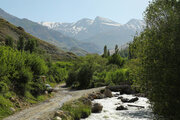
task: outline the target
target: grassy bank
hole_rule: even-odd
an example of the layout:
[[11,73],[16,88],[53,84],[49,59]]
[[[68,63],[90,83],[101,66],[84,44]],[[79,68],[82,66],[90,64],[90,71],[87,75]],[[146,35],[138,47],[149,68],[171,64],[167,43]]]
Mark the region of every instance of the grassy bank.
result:
[[61,120],[80,120],[80,118],[84,118],[88,117],[91,113],[91,101],[88,99],[84,97],[82,97],[76,100],[65,103],[60,109],[60,110],[64,111],[62,112],[64,113],[59,116],[63,119]]

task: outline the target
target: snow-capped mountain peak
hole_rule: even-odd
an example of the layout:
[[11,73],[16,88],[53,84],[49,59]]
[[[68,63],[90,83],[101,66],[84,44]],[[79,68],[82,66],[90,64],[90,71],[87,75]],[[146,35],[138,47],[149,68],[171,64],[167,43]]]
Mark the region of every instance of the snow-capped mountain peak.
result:
[[46,26],[51,29],[56,30],[68,36],[73,37],[81,41],[91,42],[94,43],[102,48],[105,45],[109,46],[110,49],[114,47],[117,44],[121,45],[126,43],[132,41],[134,35],[138,32],[142,31],[144,26],[145,26],[145,22],[143,20],[131,19],[130,21],[123,25],[110,19],[97,16],[94,20],[92,19],[85,18],[73,23],[62,23],[56,22],[58,23],[52,22],[42,22],[39,24]]

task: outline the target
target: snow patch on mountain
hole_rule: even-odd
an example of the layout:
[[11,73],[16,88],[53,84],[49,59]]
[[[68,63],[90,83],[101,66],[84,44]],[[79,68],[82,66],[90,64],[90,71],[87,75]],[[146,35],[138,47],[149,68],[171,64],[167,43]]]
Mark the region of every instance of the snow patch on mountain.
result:
[[140,32],[144,29],[145,23],[143,20],[133,19],[130,20],[130,21],[123,25],[110,19],[97,16],[94,20],[92,19],[85,18],[73,23],[69,23],[51,22],[40,22],[39,24],[46,26],[50,29],[52,29],[60,32],[66,35],[74,38],[84,42],[91,42],[97,45],[101,48],[103,48],[104,45],[106,45],[111,48],[112,48],[116,45],[114,44],[122,45],[127,43],[133,40],[133,36],[137,33],[135,32]]

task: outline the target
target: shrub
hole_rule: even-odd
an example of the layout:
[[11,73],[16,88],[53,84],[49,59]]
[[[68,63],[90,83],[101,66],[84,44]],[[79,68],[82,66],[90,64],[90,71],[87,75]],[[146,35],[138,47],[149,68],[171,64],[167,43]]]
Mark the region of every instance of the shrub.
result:
[[7,92],[8,88],[7,84],[1,81],[0,84],[0,93],[4,93]]
[[7,99],[6,99],[2,96],[0,94],[0,119],[1,119],[8,116],[9,115],[13,113],[10,109],[10,107],[12,107],[13,106],[11,102]]
[[18,71],[17,74],[15,74],[13,85],[14,85],[16,93],[21,94],[19,95],[24,95],[25,91],[26,91],[28,82],[30,82],[32,80],[33,76],[31,72],[27,69],[23,68],[23,69],[20,70],[22,71]]
[[69,112],[73,119],[76,120],[80,120],[81,118],[85,118],[89,116],[91,113],[91,104],[87,104],[90,102],[85,103],[87,102],[84,102],[88,100],[85,98],[84,99],[80,98],[80,99],[73,101],[67,103],[62,106],[61,110],[66,111],[64,112]]
[[115,64],[121,67],[121,65],[122,67],[124,63],[124,59],[118,54],[114,54],[108,58],[108,64]]
[[107,73],[106,82],[106,84],[116,84],[117,85],[122,83],[123,82],[127,82],[125,81],[129,80],[129,73],[127,69],[118,69],[115,71],[111,71]]
[[30,83],[30,91],[33,96],[37,97],[39,95],[43,94],[46,89],[45,85],[41,83],[41,81],[40,80],[36,80],[36,81]]

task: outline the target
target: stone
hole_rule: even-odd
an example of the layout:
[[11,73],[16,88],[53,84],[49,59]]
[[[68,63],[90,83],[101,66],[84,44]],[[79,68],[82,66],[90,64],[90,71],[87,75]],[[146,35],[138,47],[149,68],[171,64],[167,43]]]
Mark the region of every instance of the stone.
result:
[[54,116],[56,117],[60,117],[61,118],[66,117],[65,113],[61,110],[57,110],[59,111],[56,111]]
[[45,91],[46,96],[48,93],[48,91]]
[[111,97],[109,98],[113,97],[111,90],[110,90],[106,88],[103,94],[106,96],[104,97]]
[[127,108],[121,105],[122,106],[119,106],[115,109],[118,110],[127,110]]
[[57,120],[61,120],[63,119],[57,116],[53,119]]
[[123,99],[123,97],[121,96],[116,99]]
[[138,101],[139,99],[140,98],[136,97],[131,99],[128,101],[130,103]]
[[121,98],[121,101],[124,102],[124,103],[129,101],[129,99],[125,98]]
[[11,100],[9,101],[16,102],[16,99],[13,97],[8,98]]
[[114,96],[115,97],[117,97],[121,94],[116,93]]
[[125,103],[130,103],[135,102],[139,100],[139,98],[135,97],[136,98],[129,99],[125,98],[121,98],[121,101]]
[[103,106],[102,105],[98,103],[94,103],[92,107],[92,111],[91,109],[92,113],[100,113],[102,110]]
[[10,106],[10,111],[15,112],[16,112],[15,108],[11,107]]

